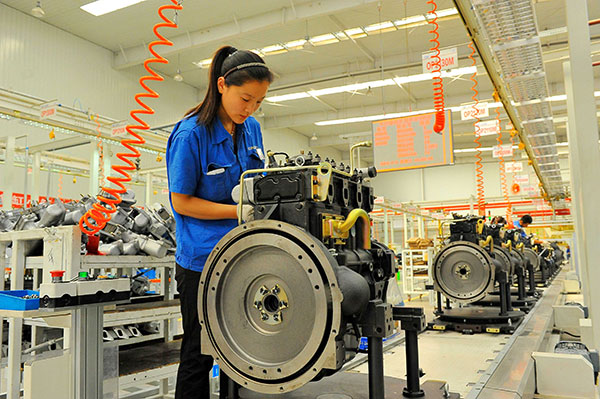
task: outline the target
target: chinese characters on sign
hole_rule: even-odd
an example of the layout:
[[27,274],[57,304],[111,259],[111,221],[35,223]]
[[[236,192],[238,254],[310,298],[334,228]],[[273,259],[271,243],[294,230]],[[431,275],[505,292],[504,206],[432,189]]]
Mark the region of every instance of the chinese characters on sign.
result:
[[440,134],[433,132],[433,125],[435,121],[435,113],[431,113],[373,122],[373,146],[375,165],[379,172],[382,172],[442,165],[453,164],[453,155],[451,113],[448,109],[445,114],[446,121],[444,130]]

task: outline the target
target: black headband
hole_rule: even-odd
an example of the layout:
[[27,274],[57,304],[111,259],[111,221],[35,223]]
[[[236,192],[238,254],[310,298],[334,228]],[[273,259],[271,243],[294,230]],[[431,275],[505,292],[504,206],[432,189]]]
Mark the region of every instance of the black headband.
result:
[[259,62],[251,62],[249,63],[244,63],[230,69],[225,73],[222,75],[225,79],[230,73],[243,69],[251,67],[262,67],[268,69],[267,65],[263,63]]

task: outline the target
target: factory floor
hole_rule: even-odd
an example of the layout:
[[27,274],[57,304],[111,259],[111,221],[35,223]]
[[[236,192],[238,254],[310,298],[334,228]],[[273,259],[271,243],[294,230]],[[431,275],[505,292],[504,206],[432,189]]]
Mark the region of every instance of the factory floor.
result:
[[[459,393],[464,398],[502,349],[511,335],[484,333],[480,334],[468,335],[452,331],[435,331],[429,330],[419,334],[419,353],[420,367],[425,374],[421,379],[421,383],[430,380],[442,380],[447,382],[451,392]],[[384,353],[384,374],[388,376],[406,379],[405,348],[403,342]],[[420,298],[416,296],[404,305],[424,308],[428,322],[434,319],[433,312],[434,308],[427,295]],[[365,363],[351,370],[360,373],[368,373],[368,365]]]

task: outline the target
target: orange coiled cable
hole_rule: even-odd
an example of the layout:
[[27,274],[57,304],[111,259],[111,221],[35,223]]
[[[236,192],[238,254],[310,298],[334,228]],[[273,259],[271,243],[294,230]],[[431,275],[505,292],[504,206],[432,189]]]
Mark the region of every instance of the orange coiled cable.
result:
[[429,40],[434,45],[429,49],[434,52],[432,59],[436,60],[432,63],[434,76],[433,78],[434,96],[434,107],[436,111],[435,121],[433,128],[436,133],[441,133],[445,126],[444,96],[443,81],[441,74],[441,62],[439,46],[440,46],[438,30],[439,26],[437,22],[437,5],[435,0],[428,0],[426,4],[431,4],[433,8],[427,13],[434,17],[427,22],[433,26],[429,33],[433,34],[433,38]]
[[[473,122],[475,137],[474,141],[476,145],[475,148],[477,151],[475,156],[477,160],[476,163],[476,178],[477,194],[478,212],[480,216],[485,216],[485,200],[482,157],[480,138],[480,128],[479,124],[480,120],[478,116],[479,110],[477,106],[479,103],[477,97],[479,93],[477,88],[478,84],[476,77],[476,71],[471,75],[470,79],[473,83],[471,88],[473,92],[472,99],[474,103],[472,107],[475,121]],[[473,56],[475,53],[475,49],[472,40],[468,45],[471,50],[469,57],[472,61],[472,65],[475,66],[476,62]]]
[[[501,154],[499,157],[499,165],[500,177],[502,193],[507,204],[506,213],[506,218],[507,222],[511,217],[512,211],[512,205],[510,201],[508,190],[507,179],[505,168],[505,163],[504,158]],[[497,142],[500,147],[503,145],[502,136],[502,130],[500,126],[500,107],[496,107],[496,119],[498,126],[498,131]],[[497,93],[494,93],[495,101],[500,101],[497,97]]]
[[107,178],[116,188],[103,187],[103,193],[110,194],[110,198],[98,194],[98,202],[80,219],[79,224],[82,231],[89,235],[93,235],[102,229],[110,219],[112,214],[116,212],[117,206],[121,201],[121,195],[127,191],[123,184],[132,180],[128,172],[137,169],[131,158],[139,158],[141,154],[133,145],[141,145],[145,143],[144,139],[133,130],[149,130],[149,125],[136,114],[143,114],[150,115],[154,114],[154,110],[143,102],[140,98],[159,98],[158,94],[145,83],[146,80],[163,81],[163,77],[150,68],[149,63],[157,63],[168,64],[168,60],[156,53],[153,47],[157,45],[166,45],[170,46],[174,44],[159,33],[158,29],[164,27],[177,28],[177,24],[168,19],[163,13],[164,10],[170,9],[178,11],[183,7],[175,0],[171,0],[171,4],[159,7],[158,14],[164,22],[156,24],[152,30],[159,40],[154,41],[149,44],[148,49],[154,57],[146,60],[143,65],[150,76],[144,76],[139,79],[139,84],[147,91],[135,95],[135,100],[143,109],[132,110],[129,115],[140,125],[127,125],[126,131],[136,139],[122,139],[121,144],[131,152],[125,153],[118,153],[117,157],[127,165],[115,165],[111,168],[120,175],[116,177],[111,176]]

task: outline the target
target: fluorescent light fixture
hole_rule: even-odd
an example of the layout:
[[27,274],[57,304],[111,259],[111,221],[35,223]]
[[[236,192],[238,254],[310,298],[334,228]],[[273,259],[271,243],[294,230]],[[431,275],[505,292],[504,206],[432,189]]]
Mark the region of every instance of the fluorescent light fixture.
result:
[[300,40],[296,40],[290,41],[285,43],[285,47],[289,50],[297,49],[302,48],[302,46],[308,41],[305,39],[298,39]]
[[364,27],[364,31],[368,33],[378,33],[381,31],[385,31],[396,30],[396,28],[393,22],[389,21],[385,21],[385,22],[378,23],[370,25]]
[[100,16],[141,2],[146,0],[96,0],[96,1],[86,4],[80,7],[83,10],[95,16]]
[[308,93],[304,92],[301,92],[297,93],[293,93],[277,96],[269,97],[265,99],[266,101],[274,103],[277,102],[292,100],[311,97]]
[[424,15],[418,15],[410,17],[409,17],[399,20],[394,21],[394,23],[397,27],[418,23],[427,23],[426,19]]
[[260,49],[260,52],[266,55],[273,55],[283,53],[287,51],[287,49],[283,46],[279,44],[274,44],[276,45],[271,45]]
[[362,28],[358,27],[354,28],[347,29],[343,32],[348,36],[351,37],[354,39],[364,37],[368,36],[367,35]]
[[334,34],[330,33],[329,33],[310,38],[309,40],[312,44],[316,46],[334,43],[339,41],[339,40]]
[[458,15],[458,10],[455,8],[450,8],[442,10],[436,12],[438,18],[454,15]]

